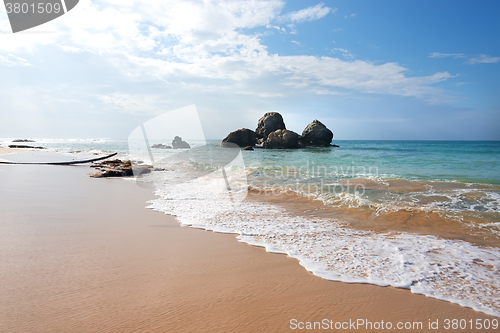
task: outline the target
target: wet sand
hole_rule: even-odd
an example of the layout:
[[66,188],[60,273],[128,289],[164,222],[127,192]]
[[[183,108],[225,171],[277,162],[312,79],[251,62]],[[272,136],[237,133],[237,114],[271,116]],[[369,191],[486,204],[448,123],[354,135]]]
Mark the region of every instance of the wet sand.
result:
[[23,150],[17,149],[16,149],[0,147],[0,155],[4,155],[20,152]]
[[[295,319],[299,322],[330,320],[334,323],[361,320],[376,322],[422,322],[422,330],[404,330],[410,332],[424,331],[445,332],[445,319],[495,319],[490,316],[450,303],[429,298],[397,288],[327,281],[310,274],[295,260],[283,255],[266,253],[264,249],[237,242],[234,235],[214,233],[180,226],[173,217],[146,209],[146,201],[153,199],[152,189],[142,188],[132,182],[119,179],[93,179],[86,176],[91,171],[88,167],[9,165],[0,165],[0,291],[0,332],[282,332],[291,330],[290,320]],[[439,330],[428,330],[429,321],[439,321]]]

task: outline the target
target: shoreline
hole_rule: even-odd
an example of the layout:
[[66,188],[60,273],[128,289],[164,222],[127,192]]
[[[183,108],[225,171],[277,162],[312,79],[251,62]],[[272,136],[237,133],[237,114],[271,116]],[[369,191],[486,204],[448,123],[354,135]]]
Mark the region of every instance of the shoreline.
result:
[[449,217],[442,217],[437,212],[416,211],[401,209],[397,211],[387,213],[381,217],[377,216],[373,217],[373,211],[368,209],[362,210],[358,208],[354,209],[343,207],[335,207],[329,206],[323,201],[318,198],[296,193],[286,194],[275,194],[269,195],[262,190],[263,194],[249,192],[246,201],[258,203],[268,203],[282,208],[296,216],[303,216],[309,218],[323,218],[345,222],[350,228],[362,231],[368,231],[378,233],[397,232],[428,236],[432,235],[443,239],[455,241],[463,241],[484,248],[490,247],[500,249],[500,240],[493,235],[475,234],[468,233],[467,227],[456,223]]
[[[289,252],[276,247],[274,244],[256,241],[241,232],[235,231],[223,231],[218,228],[194,223],[186,223],[178,222],[182,226],[209,232],[228,235],[234,235],[238,241],[245,244],[263,249],[266,253],[273,254],[283,255],[295,260],[309,273],[323,280],[348,284],[367,285],[384,288],[394,288],[400,290],[406,290],[415,295],[421,295],[432,299],[454,304],[494,317],[500,317],[495,311],[490,308],[482,308],[476,303],[470,301],[444,295],[431,295],[426,291],[418,287],[414,288],[414,285],[393,285],[385,281],[359,278],[347,278],[341,275],[331,274],[336,272],[326,270],[314,260],[303,256],[293,251]],[[476,245],[460,240],[450,240],[454,242],[459,242],[461,246]],[[474,259],[473,263],[483,264],[483,259]],[[152,206],[147,206],[153,210],[162,213],[162,211]],[[480,246],[478,248],[491,249],[491,248]],[[492,286],[492,289],[496,290],[496,286]],[[349,225],[345,227],[351,228]],[[165,213],[170,216],[172,215]]]
[[22,152],[24,150],[10,148],[0,147],[0,156],[2,155],[6,155],[13,154],[18,152]]
[[239,243],[235,235],[210,232],[181,226],[174,217],[145,208],[149,200],[156,199],[152,190],[121,179],[93,179],[87,176],[91,171],[89,167],[27,166],[0,166],[0,177],[3,187],[0,203],[4,217],[1,221],[4,241],[0,243],[0,256],[3,262],[2,282],[5,295],[0,302],[0,329],[11,332],[98,331],[121,331],[128,332],[146,330],[155,332],[174,331],[289,331],[291,318],[301,322],[311,322],[329,319],[338,322],[360,319],[376,322],[420,321],[425,331],[429,322],[439,321],[439,331],[444,331],[444,319],[497,319],[492,316],[454,304],[414,294],[408,290],[364,284],[351,284],[325,280],[308,272],[294,258],[266,252],[263,248]]

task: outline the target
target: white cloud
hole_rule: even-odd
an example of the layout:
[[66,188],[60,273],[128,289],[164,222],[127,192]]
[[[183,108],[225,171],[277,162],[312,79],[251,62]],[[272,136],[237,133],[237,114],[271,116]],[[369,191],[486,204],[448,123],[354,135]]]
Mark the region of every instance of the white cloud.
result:
[[0,55],[0,65],[9,66],[7,67],[22,66],[32,66],[26,59],[16,56],[12,54],[8,54],[8,56],[4,56]]
[[[195,84],[215,90],[266,97],[286,96],[294,93],[292,88],[305,89],[312,93],[335,94],[351,91],[419,97],[430,99],[443,93],[432,85],[454,77],[446,72],[424,77],[409,77],[404,74],[409,70],[394,63],[376,64],[361,60],[351,61],[354,56],[348,50],[337,48],[347,60],[329,57],[301,56],[270,54],[258,34],[245,32],[242,28],[267,27],[278,29],[272,22],[285,19],[292,23],[288,25],[293,35],[295,24],[321,18],[333,11],[322,3],[305,9],[279,16],[284,3],[280,0],[229,1],[206,1],[202,2],[163,0],[118,2],[113,0],[114,8],[102,3],[100,7],[89,0],[82,0],[75,9],[51,23],[50,27],[59,32],[43,38],[26,40],[24,46],[13,37],[7,48],[2,42],[5,36],[0,36],[0,49],[31,49],[41,44],[48,45],[53,44],[66,52],[87,52],[88,56],[100,56],[99,61],[111,65],[121,76],[133,78],[135,82],[157,80],[181,87],[191,87]],[[150,103],[155,104],[155,99],[137,98],[126,94],[117,93],[109,95],[103,95],[99,98],[108,105],[126,109],[132,112],[142,110]],[[238,87],[233,90],[226,87]]]
[[[492,57],[488,55],[482,54],[474,58],[469,58],[468,60],[463,63],[465,64],[470,64],[493,63],[500,62],[500,57]],[[436,52],[432,52],[434,53],[430,53],[428,57],[433,58],[438,58],[453,57],[454,59],[467,58],[466,54],[460,53],[451,53],[451,54]]]
[[310,21],[317,20],[322,18],[331,12],[334,12],[338,9],[333,9],[325,6],[324,3],[320,3],[315,6],[312,6],[301,10],[288,13],[278,18],[279,21],[289,21],[298,23]]
[[451,53],[451,54],[436,52],[432,52],[434,53],[430,53],[428,57],[431,58],[439,58],[452,57],[455,59],[464,58],[466,57],[465,54],[459,53]]
[[356,13],[353,13],[349,15],[345,15],[344,17],[345,19],[350,18],[352,18],[356,16]]
[[121,112],[133,113],[145,113],[155,111],[159,109],[155,106],[161,101],[161,96],[151,95],[132,95],[124,93],[114,93],[106,95],[98,95],[97,97],[112,109],[116,109]]
[[495,63],[500,62],[500,57],[492,57],[488,55],[482,54],[481,55],[475,58],[472,58],[465,62],[465,63],[470,64],[493,63]]
[[60,48],[64,50],[65,52],[72,53],[81,53],[84,51],[81,49],[76,47],[68,46],[61,45]]
[[295,40],[292,40],[291,42],[298,46],[302,46],[304,45],[300,42]]
[[388,63],[381,65],[377,65],[367,62],[358,60],[350,62],[346,62],[336,58],[324,57],[318,58],[310,56],[302,56],[298,57],[283,57],[282,67],[289,68],[291,74],[286,80],[286,84],[299,88],[319,86],[323,88],[338,89],[346,89],[359,91],[367,93],[372,93],[419,97],[430,100],[441,94],[438,89],[428,86],[455,77],[447,72],[436,73],[430,76],[420,77],[406,77],[404,73],[408,70],[394,63]]
[[354,55],[352,53],[345,49],[341,48],[335,48],[332,50],[341,52],[344,57],[348,59],[353,59],[354,57]]
[[292,34],[297,35],[298,33],[296,29],[295,28],[295,24],[291,23],[293,24],[289,24],[286,26],[290,28],[290,32],[288,33]]
[[268,25],[265,27],[269,29],[272,28],[278,30],[278,31],[286,33],[286,29],[282,27],[277,26],[268,24]]

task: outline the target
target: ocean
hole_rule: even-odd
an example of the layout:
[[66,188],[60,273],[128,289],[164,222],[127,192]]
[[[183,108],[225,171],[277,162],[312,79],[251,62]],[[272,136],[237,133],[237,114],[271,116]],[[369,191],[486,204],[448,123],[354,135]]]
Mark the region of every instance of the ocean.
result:
[[[285,253],[299,260],[301,265],[321,278],[352,283],[365,283],[409,289],[413,292],[456,303],[500,317],[500,171],[500,142],[464,141],[361,141],[335,140],[340,148],[311,148],[295,150],[236,150],[219,147],[220,139],[206,142],[187,141],[193,146],[191,150],[149,149],[128,140],[94,139],[82,140],[58,140],[36,139],[36,144],[58,152],[86,155],[119,152],[119,157],[154,165],[153,173],[136,180],[139,186],[145,183],[154,184],[158,198],[147,204],[149,208],[175,215],[182,224],[219,232],[235,233],[240,241],[265,248],[270,252]],[[7,146],[12,139],[0,139],[0,145]]]

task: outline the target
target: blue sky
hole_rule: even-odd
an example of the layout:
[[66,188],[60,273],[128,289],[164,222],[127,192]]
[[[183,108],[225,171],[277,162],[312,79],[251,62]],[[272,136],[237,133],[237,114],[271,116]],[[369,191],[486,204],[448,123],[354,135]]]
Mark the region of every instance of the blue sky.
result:
[[11,34],[4,6],[0,8],[0,137],[98,137],[125,138],[139,124],[165,112],[193,104],[197,106],[207,139],[223,138],[228,132],[242,127],[255,128],[257,119],[269,110],[283,113],[287,127],[299,133],[312,119],[319,119],[335,132],[335,139],[500,140],[500,61],[499,24],[500,1],[359,0],[325,1],[188,1],[82,0],[71,12],[53,21],[22,33]]

